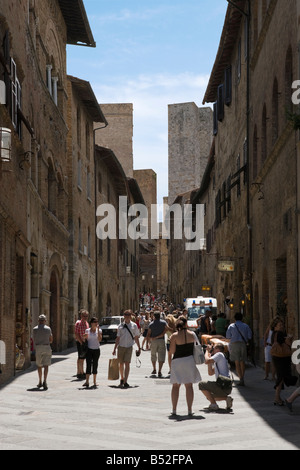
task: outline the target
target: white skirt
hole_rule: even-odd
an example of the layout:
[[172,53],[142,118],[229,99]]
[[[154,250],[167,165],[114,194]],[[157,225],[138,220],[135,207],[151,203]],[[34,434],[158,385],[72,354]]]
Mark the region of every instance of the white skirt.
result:
[[194,357],[191,354],[190,356],[174,359],[172,360],[171,365],[170,384],[178,384],[199,383],[201,380],[201,376],[199,371],[195,363]]

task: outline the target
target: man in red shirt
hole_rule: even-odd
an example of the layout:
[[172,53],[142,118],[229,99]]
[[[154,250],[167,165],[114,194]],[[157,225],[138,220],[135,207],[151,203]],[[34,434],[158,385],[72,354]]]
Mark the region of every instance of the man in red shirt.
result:
[[87,310],[81,309],[79,313],[81,319],[76,322],[75,327],[75,336],[78,353],[77,368],[77,378],[81,379],[85,379],[84,369],[83,371],[85,356],[86,358],[86,352],[84,349],[85,340],[84,337],[86,331],[89,327],[88,321],[87,321],[89,314]]

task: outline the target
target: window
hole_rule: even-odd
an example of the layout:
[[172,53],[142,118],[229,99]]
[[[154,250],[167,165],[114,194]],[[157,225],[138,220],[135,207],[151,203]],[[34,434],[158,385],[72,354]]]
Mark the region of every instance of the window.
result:
[[48,64],[46,67],[46,82],[48,90],[53,99],[54,102],[57,106],[58,102],[57,87],[58,81],[58,77],[54,76],[52,73],[53,68],[51,64]]
[[232,98],[232,69],[231,65],[225,68],[225,84],[224,95],[225,93],[224,100],[226,105],[228,106],[231,104]]
[[222,122],[224,118],[224,85],[222,84],[218,86],[218,105],[217,107],[218,121]]
[[217,135],[218,131],[218,114],[217,116],[218,110],[218,104],[216,101],[213,105],[213,135]]
[[11,112],[11,116],[12,122],[20,138],[21,138],[21,122],[18,116],[18,109],[21,109],[21,88],[20,83],[17,76],[17,69],[15,61],[11,57]]

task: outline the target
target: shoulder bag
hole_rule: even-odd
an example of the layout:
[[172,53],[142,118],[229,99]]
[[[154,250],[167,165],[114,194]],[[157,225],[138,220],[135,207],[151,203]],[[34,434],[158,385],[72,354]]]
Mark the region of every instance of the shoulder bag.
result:
[[199,365],[203,364],[205,362],[205,358],[203,348],[195,334],[195,339],[193,353],[194,359],[196,364]]
[[[221,389],[227,393],[230,393],[232,389],[232,385],[233,381],[229,377],[225,376],[219,374],[217,380],[216,378],[216,382],[220,387]],[[219,370],[216,362],[215,365],[219,373]]]

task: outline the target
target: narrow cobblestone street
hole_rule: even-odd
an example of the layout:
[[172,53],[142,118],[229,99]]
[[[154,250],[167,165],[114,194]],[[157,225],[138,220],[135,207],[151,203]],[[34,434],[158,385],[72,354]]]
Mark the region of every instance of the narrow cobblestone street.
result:
[[[107,381],[108,362],[113,348],[112,344],[101,345],[101,354],[97,389],[84,389],[75,374],[77,354],[73,349],[61,354],[55,354],[50,370],[47,391],[36,389],[37,373],[34,363],[29,371],[17,375],[12,381],[0,389],[0,450],[77,450],[86,449],[111,451],[112,458],[115,451],[134,451],[135,456],[144,451],[177,451],[220,450],[298,450],[300,446],[300,402],[295,402],[293,415],[284,407],[273,406],[274,391],[272,382],[263,380],[264,374],[262,368],[250,366],[246,369],[245,387],[233,389],[233,410],[228,412],[224,409],[212,413],[207,410],[208,403],[195,385],[194,414],[191,418],[187,416],[184,387],[180,391],[178,415],[175,419],[170,419],[171,403],[171,389],[166,363],[163,369],[163,379],[151,376],[150,352],[143,352],[141,356],[141,366],[137,367],[135,356],[131,365],[129,389],[118,389],[118,382]],[[203,380],[207,379],[206,365],[201,365],[200,370]],[[283,391],[283,397],[289,396],[294,387]]]

